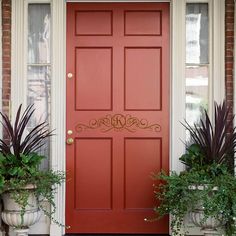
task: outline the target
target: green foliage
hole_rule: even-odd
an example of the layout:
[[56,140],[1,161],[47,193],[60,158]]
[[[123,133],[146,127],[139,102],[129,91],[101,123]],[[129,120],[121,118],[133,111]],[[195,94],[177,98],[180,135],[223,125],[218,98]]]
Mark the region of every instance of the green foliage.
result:
[[[186,167],[186,171],[179,174],[173,172],[169,175],[162,172],[153,176],[160,184],[155,186],[155,196],[158,203],[154,210],[157,214],[157,218],[163,217],[164,215],[171,214],[172,218],[171,225],[173,235],[180,235],[180,229],[184,227],[183,222],[187,213],[197,208],[202,203],[204,211],[204,222],[209,217],[215,218],[222,222],[226,235],[231,236],[236,234],[236,227],[235,223],[236,215],[236,179],[234,175],[234,158],[236,143],[236,133],[233,127],[233,118],[229,117],[230,108],[227,108],[225,100],[221,105],[215,104],[215,112],[214,121],[211,122],[206,110],[204,112],[204,118],[200,119],[200,123],[192,126],[186,122],[183,125],[189,133],[192,143],[190,146],[186,145],[186,153],[182,155],[179,159]],[[203,189],[198,189],[200,185]]]
[[[22,207],[21,212],[22,219],[25,212],[26,207],[29,205],[28,200],[29,195],[33,192],[39,203],[39,207],[44,213],[46,215],[58,225],[63,226],[63,225],[53,218],[53,214],[55,213],[56,207],[54,200],[54,196],[56,192],[57,186],[61,184],[65,180],[65,176],[64,172],[54,171],[51,170],[47,171],[34,170],[31,175],[26,178],[22,178],[14,177],[6,181],[5,182],[1,192],[11,192],[13,199]],[[46,200],[50,204],[51,208],[50,212],[46,209],[43,203]],[[31,190],[24,189],[24,187],[32,183],[35,187],[35,189]]]
[[[234,176],[228,172],[226,167],[222,165],[222,168],[216,167],[218,172],[220,168],[222,174],[213,176],[213,175],[206,171],[200,170],[192,170],[179,174],[172,172],[170,176],[163,172],[153,177],[163,183],[155,186],[155,195],[156,199],[160,200],[161,204],[154,209],[157,214],[158,218],[168,214],[172,214],[172,219],[171,226],[173,235],[179,235],[180,229],[184,227],[183,220],[187,213],[197,208],[200,202],[203,203],[204,215],[205,220],[209,217],[213,217],[223,222],[223,227],[226,231],[226,235],[230,236],[236,233],[236,227],[235,223],[236,215],[236,180]],[[216,165],[208,166],[214,173]],[[198,186],[203,186],[202,190],[197,190]]]
[[182,155],[179,159],[182,163],[186,165],[187,168],[196,168],[198,169],[202,167],[203,165],[205,156],[203,154],[199,145],[194,143],[195,144],[192,144],[187,148],[186,153]]
[[[30,184],[36,187],[33,191],[33,193],[39,201],[39,206],[44,212],[48,216],[56,223],[62,225],[53,218],[55,210],[54,196],[57,188],[65,179],[65,174],[62,172],[58,172],[50,170],[46,171],[39,170],[39,166],[45,157],[39,154],[37,150],[44,145],[46,141],[52,134],[45,122],[43,122],[36,126],[26,134],[27,126],[34,112],[33,106],[28,106],[21,116],[21,104],[16,115],[14,124],[12,125],[8,117],[4,114],[0,112],[3,127],[8,135],[9,142],[3,139],[0,139],[0,194],[6,192],[10,192],[14,200],[22,207],[21,212],[22,221],[28,202],[28,198],[31,190],[24,189],[26,185]],[[49,212],[45,209],[42,203],[44,200],[48,201],[51,206],[51,211]]]
[[7,180],[14,178],[30,178],[34,173],[38,171],[38,166],[39,166],[41,162],[45,157],[40,155],[36,153],[30,153],[27,155],[23,154],[19,154],[18,158],[13,154],[9,154],[3,155],[3,153],[0,153],[0,174]]

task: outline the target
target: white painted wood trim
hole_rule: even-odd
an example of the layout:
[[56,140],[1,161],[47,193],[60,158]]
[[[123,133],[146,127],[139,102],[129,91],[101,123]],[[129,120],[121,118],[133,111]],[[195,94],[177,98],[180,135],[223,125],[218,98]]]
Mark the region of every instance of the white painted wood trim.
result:
[[26,75],[25,70],[26,72],[25,56],[26,52],[25,43],[25,33],[24,35],[25,30],[24,19],[25,15],[24,2],[23,0],[12,0],[12,43],[11,66],[11,100],[14,101],[11,108],[13,117],[20,103],[26,104]]
[[[65,121],[66,109],[66,80],[65,76],[66,64],[66,3],[62,0],[52,0],[52,26],[53,30],[52,41],[52,84],[51,90],[52,106],[52,118],[51,122],[52,124],[52,128],[56,130],[56,135],[52,139],[52,144],[51,165],[54,170],[60,170],[65,171],[65,158],[66,160],[65,151],[65,127],[66,119]],[[58,189],[55,201],[57,208],[56,212],[55,217],[60,223],[65,223],[65,184]],[[63,235],[65,230],[65,229],[60,227],[53,223],[51,223],[50,230],[50,236],[56,236]]]
[[182,126],[180,122],[185,118],[185,11],[185,0],[173,0],[172,3],[172,32],[171,39],[172,43],[171,48],[172,55],[171,88],[171,110],[170,114],[171,126],[171,131],[170,135],[171,139],[170,146],[170,164],[171,162],[170,170],[179,172],[179,171],[183,170],[183,165],[179,162],[179,158],[184,151],[184,145],[182,141],[185,140],[185,131]]
[[213,15],[212,17],[213,21],[212,30],[213,28],[212,39],[213,44],[212,61],[212,65],[213,65],[212,69],[213,93],[213,97],[216,102],[222,102],[222,101],[225,97],[225,0],[214,0],[213,5]]

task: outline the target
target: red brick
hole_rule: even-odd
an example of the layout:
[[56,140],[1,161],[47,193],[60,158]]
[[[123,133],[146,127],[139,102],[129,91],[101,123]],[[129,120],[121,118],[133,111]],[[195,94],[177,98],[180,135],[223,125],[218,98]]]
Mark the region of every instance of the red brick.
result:
[[234,65],[233,66],[233,62],[227,62],[226,65],[226,69],[233,69]]
[[3,5],[2,9],[3,13],[4,11],[8,12],[11,11],[11,6],[9,5]]
[[10,62],[11,60],[12,59],[8,56],[3,56],[2,59],[4,62]]
[[228,105],[232,105],[230,113],[230,117],[232,117],[233,113],[233,103],[234,95],[233,97],[234,91],[234,79],[233,75],[234,63],[234,16],[234,0],[225,0],[225,79],[226,101]]
[[4,26],[3,24],[3,28],[2,26],[3,30],[9,30],[10,32],[11,28],[11,25],[9,24],[5,24]]
[[227,37],[224,39],[228,42],[227,43],[229,46],[234,44],[234,37]]
[[9,104],[10,96],[11,90],[10,92],[11,78],[11,0],[2,0],[2,79],[3,83],[2,84],[3,88],[2,95],[2,100],[3,112],[7,114],[9,113]]
[[231,62],[233,60],[233,56],[226,56],[225,58],[225,62]]
[[11,16],[11,12],[9,11],[4,11],[2,14],[3,17],[5,18],[9,18],[9,20]]
[[234,25],[231,23],[226,23],[226,30],[229,31],[233,31],[234,29]]
[[227,18],[234,18],[234,12],[227,12]]
[[4,44],[3,45],[3,50],[9,50],[10,52],[11,48],[11,45],[7,44],[8,45]]
[[8,44],[12,43],[11,42],[11,39],[8,35],[7,37],[3,37],[3,38],[2,42]]
[[226,7],[226,11],[227,13],[230,12],[234,12],[234,9],[231,5]]
[[230,36],[234,36],[234,32],[232,31],[227,31],[226,33],[226,37]]
[[233,51],[231,50],[226,50],[225,55],[227,57],[233,57],[234,55]]
[[231,18],[227,17],[226,19],[226,23],[234,23],[234,18],[229,17]]

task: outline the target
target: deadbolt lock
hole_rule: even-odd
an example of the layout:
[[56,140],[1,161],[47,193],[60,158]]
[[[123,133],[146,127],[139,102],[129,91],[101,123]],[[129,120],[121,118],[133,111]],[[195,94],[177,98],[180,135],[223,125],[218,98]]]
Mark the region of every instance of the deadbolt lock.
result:
[[74,139],[72,138],[68,138],[66,142],[69,146],[70,145],[74,143]]

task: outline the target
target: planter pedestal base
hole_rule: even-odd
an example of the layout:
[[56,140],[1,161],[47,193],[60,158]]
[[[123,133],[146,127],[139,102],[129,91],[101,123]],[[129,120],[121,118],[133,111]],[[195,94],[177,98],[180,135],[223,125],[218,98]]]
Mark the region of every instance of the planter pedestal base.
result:
[[29,228],[27,229],[14,229],[14,232],[16,232],[16,236],[28,236]]
[[211,229],[203,229],[200,231],[204,233],[204,236],[218,236],[222,234],[219,234],[219,232],[215,230]]
[[203,207],[199,207],[199,208],[191,212],[190,211],[190,216],[193,223],[195,225],[201,228],[201,232],[205,233],[204,234],[204,236],[217,236],[221,235],[217,230],[222,224],[221,222],[216,219],[212,217],[209,217],[203,222],[205,215],[204,217],[204,212],[202,208]]

